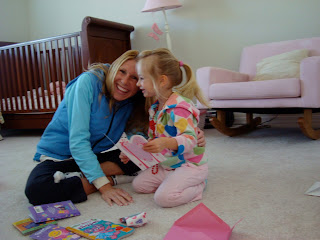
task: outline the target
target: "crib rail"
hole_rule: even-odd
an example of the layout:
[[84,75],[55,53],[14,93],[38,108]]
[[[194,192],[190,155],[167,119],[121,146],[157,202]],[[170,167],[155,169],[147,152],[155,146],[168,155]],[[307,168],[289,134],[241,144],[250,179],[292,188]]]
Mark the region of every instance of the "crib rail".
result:
[[64,86],[83,71],[80,32],[69,34],[33,41],[1,47],[0,48],[0,111],[4,114],[17,113],[54,112],[62,99],[64,94]]

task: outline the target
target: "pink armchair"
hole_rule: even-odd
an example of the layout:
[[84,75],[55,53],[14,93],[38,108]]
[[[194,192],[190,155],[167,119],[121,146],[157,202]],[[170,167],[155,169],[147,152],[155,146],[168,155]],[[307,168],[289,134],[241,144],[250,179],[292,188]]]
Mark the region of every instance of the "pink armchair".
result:
[[[196,73],[198,82],[204,94],[209,101],[212,108],[217,110],[217,117],[212,119],[211,123],[217,130],[229,136],[232,136],[248,132],[255,129],[261,122],[261,117],[253,118],[253,113],[303,113],[303,117],[298,118],[298,123],[303,133],[308,137],[312,139],[316,139],[320,138],[320,130],[314,130],[312,127],[312,112],[320,110],[320,37],[303,39],[262,44],[246,47],[243,49],[240,62],[240,68],[238,72],[212,67],[207,67],[199,68]],[[257,70],[257,63],[266,58],[280,54],[289,52],[298,49],[308,49],[308,56],[299,62],[300,66],[300,72],[297,77],[293,77],[269,80],[256,81],[254,80]],[[225,111],[241,112],[245,112],[247,117],[247,124],[236,128],[225,126]],[[198,107],[204,109],[205,107],[198,102]]]

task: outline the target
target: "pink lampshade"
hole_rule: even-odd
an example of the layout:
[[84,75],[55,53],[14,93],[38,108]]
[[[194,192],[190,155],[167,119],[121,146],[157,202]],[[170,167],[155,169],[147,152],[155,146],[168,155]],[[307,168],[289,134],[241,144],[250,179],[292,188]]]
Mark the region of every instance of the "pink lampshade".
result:
[[164,10],[176,8],[180,7],[183,5],[177,0],[147,0],[143,9],[142,8],[142,12],[154,12],[159,11],[164,9]]

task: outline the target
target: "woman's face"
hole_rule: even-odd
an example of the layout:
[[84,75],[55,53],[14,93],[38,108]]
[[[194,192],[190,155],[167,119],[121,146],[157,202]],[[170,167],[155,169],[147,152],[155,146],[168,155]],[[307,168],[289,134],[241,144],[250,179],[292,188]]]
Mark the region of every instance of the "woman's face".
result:
[[138,80],[138,76],[136,72],[136,61],[134,60],[127,60],[122,64],[117,73],[114,80],[114,92],[113,96],[115,100],[120,101],[122,101],[129,98],[133,96],[137,93],[139,89],[136,85]]

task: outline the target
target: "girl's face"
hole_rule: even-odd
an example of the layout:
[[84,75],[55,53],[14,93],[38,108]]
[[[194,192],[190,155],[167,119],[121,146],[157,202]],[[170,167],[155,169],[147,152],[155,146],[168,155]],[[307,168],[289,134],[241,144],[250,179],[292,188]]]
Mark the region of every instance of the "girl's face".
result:
[[137,63],[137,70],[139,78],[138,83],[137,81],[137,86],[141,89],[144,96],[145,97],[151,97],[156,96],[156,92],[154,88],[152,80],[150,75],[146,70],[146,66],[147,62],[143,63],[143,60],[142,60]]
[[127,60],[122,64],[117,73],[114,79],[114,93],[113,95],[114,99],[118,101],[122,101],[127,99],[133,96],[137,93],[139,89],[137,86],[138,76],[136,72],[136,61],[134,60]]

